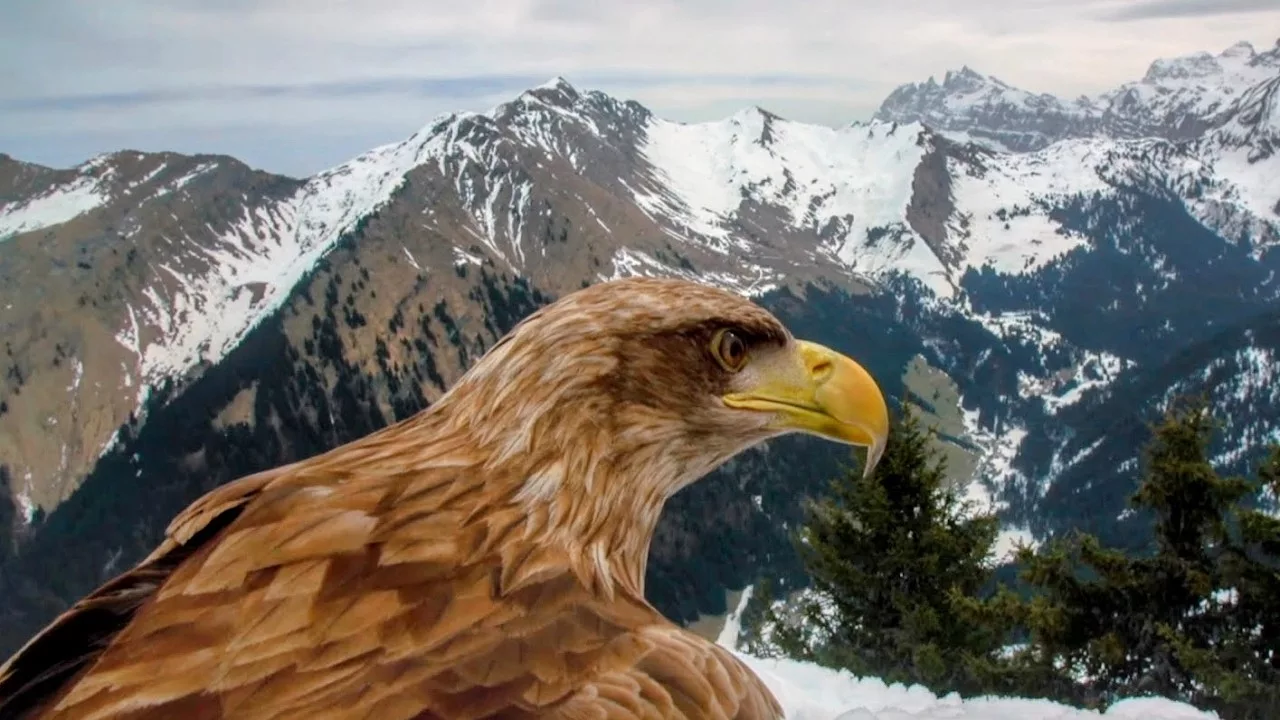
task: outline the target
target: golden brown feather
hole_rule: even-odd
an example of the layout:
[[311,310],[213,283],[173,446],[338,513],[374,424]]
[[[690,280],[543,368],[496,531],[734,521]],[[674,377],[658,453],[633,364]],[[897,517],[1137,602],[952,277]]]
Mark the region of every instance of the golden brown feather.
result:
[[[643,580],[650,541],[662,506],[672,494],[750,446],[786,431],[802,430],[877,448],[884,440],[883,398],[847,359],[795,340],[769,313],[740,297],[683,281],[634,279],[589,287],[537,312],[504,338],[442,398],[421,414],[325,454],[230,483],[199,499],[173,520],[161,545],[146,560],[73,606],[0,668],[0,717],[91,720],[262,718],[778,718],[781,710],[764,685],[732,654],[669,623],[644,600]],[[726,327],[741,344],[722,352]],[[849,399],[842,383],[875,396]],[[749,359],[737,368],[737,349]]]

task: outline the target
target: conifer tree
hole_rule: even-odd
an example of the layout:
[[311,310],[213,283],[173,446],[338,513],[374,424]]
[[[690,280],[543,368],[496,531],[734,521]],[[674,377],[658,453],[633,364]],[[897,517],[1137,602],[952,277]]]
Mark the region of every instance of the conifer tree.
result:
[[[1218,569],[1224,589],[1207,603],[1203,613],[1215,622],[1213,644],[1207,649],[1193,647],[1175,635],[1173,640],[1181,661],[1192,670],[1201,688],[1200,703],[1217,710],[1225,717],[1255,719],[1280,717],[1280,519],[1254,507],[1240,506],[1234,513],[1239,536],[1222,555]],[[1273,500],[1280,499],[1280,447],[1273,450],[1261,467],[1251,490]]]
[[893,682],[920,683],[937,692],[983,692],[1008,627],[1001,613],[979,613],[974,603],[994,573],[988,561],[997,533],[996,516],[973,513],[958,489],[947,480],[945,462],[930,445],[931,435],[908,408],[893,425],[884,455],[871,476],[853,470],[832,483],[829,496],[810,504],[798,545],[820,599],[809,599],[799,623],[780,621],[774,614],[774,642],[789,654]]
[[[1125,695],[1158,695],[1185,700],[1235,718],[1270,717],[1255,711],[1275,699],[1279,646],[1274,637],[1264,638],[1267,627],[1275,633],[1277,618],[1275,557],[1278,523],[1264,514],[1244,507],[1257,488],[1241,479],[1220,477],[1209,462],[1208,450],[1214,424],[1202,398],[1176,401],[1146,448],[1144,477],[1130,504],[1153,519],[1153,546],[1149,554],[1135,557],[1104,547],[1092,536],[1079,534],[1037,552],[1021,551],[1022,578],[1042,591],[1030,603],[1022,617],[1033,638],[1024,660],[1063,667],[1082,678],[1089,704],[1106,704]],[[1264,478],[1272,478],[1280,460],[1264,467]]]

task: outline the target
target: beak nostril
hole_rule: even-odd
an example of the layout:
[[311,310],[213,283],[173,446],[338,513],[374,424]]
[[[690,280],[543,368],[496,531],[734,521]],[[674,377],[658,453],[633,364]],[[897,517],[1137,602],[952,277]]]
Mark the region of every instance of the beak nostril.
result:
[[828,360],[821,360],[813,365],[810,369],[811,376],[815,379],[824,382],[833,371],[834,365]]

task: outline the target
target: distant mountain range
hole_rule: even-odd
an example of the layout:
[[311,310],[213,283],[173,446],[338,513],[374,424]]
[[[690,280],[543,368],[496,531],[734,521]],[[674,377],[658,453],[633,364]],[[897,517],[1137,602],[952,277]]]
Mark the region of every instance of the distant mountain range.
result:
[[[997,150],[1020,152],[1040,150],[1060,140],[1091,137],[1128,138],[1160,138],[1175,141],[1196,140],[1213,131],[1237,144],[1251,144],[1267,154],[1275,149],[1274,125],[1268,128],[1264,115],[1274,121],[1280,77],[1280,40],[1274,48],[1260,53],[1248,42],[1239,42],[1217,55],[1201,52],[1177,58],[1155,60],[1141,80],[1130,82],[1096,96],[1071,99],[1028,92],[966,67],[946,74],[941,85],[932,77],[925,82],[899,86],[882,104],[874,117],[880,121],[921,122],[955,140],[978,142]],[[1271,135],[1265,147],[1249,134],[1255,132]]]
[[[1246,469],[1267,441],[1280,439],[1280,401],[1273,370],[1280,347],[1280,158],[1280,53],[1237,45],[1222,53],[1155,62],[1144,80],[1074,103],[1023,92],[968,69],[894,91],[873,121],[835,129],[792,122],[754,107],[712,124],[663,121],[639,104],[553,80],[489,111],[444,115],[411,137],[304,180],[258,172],[230,157],[114,152],[69,169],[50,169],[0,155],[0,334],[6,342],[0,396],[0,655],[68,602],[146,552],[177,509],[218,483],[352,439],[425,407],[519,318],[558,295],[606,278],[636,274],[685,276],[753,295],[796,329],[866,360],[891,394],[926,405],[945,433],[955,476],[1001,508],[1009,529],[1039,536],[1082,525],[1120,542],[1136,536],[1122,502],[1133,486],[1145,424],[1174,392],[1209,390],[1228,424],[1216,453],[1225,469]],[[799,497],[818,491],[848,457],[796,437],[747,455],[675,499],[655,542],[649,592],[677,620],[724,610],[723,587],[740,587],[761,572],[798,576],[785,534],[800,519]]]

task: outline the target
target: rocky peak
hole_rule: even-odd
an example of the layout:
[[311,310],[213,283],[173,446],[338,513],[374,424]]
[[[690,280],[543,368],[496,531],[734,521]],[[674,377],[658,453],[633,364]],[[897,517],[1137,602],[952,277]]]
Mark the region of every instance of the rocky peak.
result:
[[1048,94],[1029,93],[966,66],[946,74],[941,85],[934,80],[900,86],[889,95],[875,115],[880,120],[919,121],[959,139],[974,140],[1002,150],[1036,151],[1065,138],[1104,136],[1119,138],[1156,137],[1179,141],[1197,139],[1235,113],[1232,106],[1252,89],[1280,75],[1280,47],[1261,53],[1247,42],[1239,42],[1216,55],[1204,52],[1153,61],[1144,77],[1091,98],[1084,95],[1070,102]]
[[1248,64],[1255,67],[1280,68],[1280,38],[1278,38],[1272,48],[1265,51],[1256,53],[1250,57]]
[[1224,57],[1237,58],[1242,57],[1251,59],[1256,56],[1257,52],[1253,45],[1247,41],[1240,41],[1230,46],[1220,54]]
[[[1280,149],[1280,76],[1270,81],[1260,84],[1247,91],[1224,117],[1209,139],[1226,147],[1249,148],[1248,161],[1253,163],[1270,158]],[[1276,208],[1280,208],[1280,197],[1276,197]]]
[[946,71],[942,87],[947,90],[965,92],[976,90],[991,85],[1002,88],[1008,88],[1006,84],[993,77],[978,72],[964,64],[958,71]]
[[553,106],[567,109],[573,107],[582,99],[582,95],[571,83],[561,76],[557,76],[541,85],[530,89],[521,94],[521,98],[533,98]]
[[1163,59],[1158,59],[1152,62],[1144,78],[1145,82],[1154,83],[1168,79],[1180,79],[1206,77],[1221,73],[1223,69],[1217,58],[1206,52],[1199,52],[1189,55],[1175,58]]

